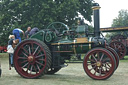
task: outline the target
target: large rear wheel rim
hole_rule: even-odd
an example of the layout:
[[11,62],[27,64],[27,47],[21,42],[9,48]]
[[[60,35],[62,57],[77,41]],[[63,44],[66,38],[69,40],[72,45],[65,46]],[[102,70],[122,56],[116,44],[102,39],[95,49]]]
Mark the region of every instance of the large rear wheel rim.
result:
[[36,78],[42,75],[43,72],[44,74],[44,70],[46,67],[47,60],[46,58],[46,54],[45,50],[39,42],[33,40],[29,40],[26,42],[21,42],[21,43],[17,48],[14,54],[14,64],[15,68],[20,75],[26,78]]
[[[99,48],[101,49],[97,48],[99,49],[93,49],[87,53],[87,55],[85,56],[83,65],[84,69],[87,74],[88,75],[92,78],[94,79],[101,80],[109,78],[113,73],[115,70],[115,63],[116,65],[115,60],[111,54],[108,50],[103,49]],[[99,57],[99,58],[97,57],[96,59],[96,55],[100,56]],[[94,59],[91,58],[93,57]],[[105,59],[104,57],[105,55]],[[91,63],[92,62],[94,63]]]

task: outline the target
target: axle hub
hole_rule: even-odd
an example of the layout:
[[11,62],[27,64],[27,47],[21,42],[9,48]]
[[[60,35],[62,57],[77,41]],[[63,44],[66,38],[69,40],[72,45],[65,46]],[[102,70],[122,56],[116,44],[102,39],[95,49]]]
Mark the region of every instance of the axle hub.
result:
[[33,56],[28,56],[28,60],[29,62],[33,62],[34,59]]
[[101,66],[101,62],[99,60],[96,64],[96,66],[100,67]]

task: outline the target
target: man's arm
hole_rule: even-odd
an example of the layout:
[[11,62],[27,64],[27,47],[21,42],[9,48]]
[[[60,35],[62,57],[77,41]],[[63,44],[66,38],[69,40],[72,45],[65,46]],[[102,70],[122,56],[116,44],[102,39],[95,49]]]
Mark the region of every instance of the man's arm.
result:
[[22,31],[23,35],[24,38],[25,36],[25,35],[24,31]]
[[19,29],[18,29],[21,33],[22,31],[23,37],[25,37],[25,34],[23,30]]

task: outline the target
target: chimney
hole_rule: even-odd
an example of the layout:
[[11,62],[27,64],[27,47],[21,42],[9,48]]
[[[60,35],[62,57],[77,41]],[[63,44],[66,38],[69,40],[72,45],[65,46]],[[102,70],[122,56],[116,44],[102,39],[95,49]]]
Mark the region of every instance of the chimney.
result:
[[100,7],[98,3],[93,3],[93,8],[92,6],[93,11],[94,23],[94,36],[96,37],[100,37],[100,24],[99,11]]

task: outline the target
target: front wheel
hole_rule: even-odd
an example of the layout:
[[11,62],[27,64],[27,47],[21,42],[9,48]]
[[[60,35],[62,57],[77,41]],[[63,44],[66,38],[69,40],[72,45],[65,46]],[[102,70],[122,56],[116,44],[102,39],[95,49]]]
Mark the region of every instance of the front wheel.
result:
[[95,48],[91,50],[86,54],[86,56],[84,58],[83,67],[88,76],[94,79],[99,80],[103,80],[108,78],[114,73],[116,66],[116,61],[112,53],[106,49],[104,48]]

